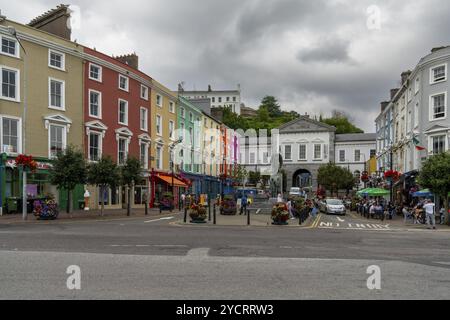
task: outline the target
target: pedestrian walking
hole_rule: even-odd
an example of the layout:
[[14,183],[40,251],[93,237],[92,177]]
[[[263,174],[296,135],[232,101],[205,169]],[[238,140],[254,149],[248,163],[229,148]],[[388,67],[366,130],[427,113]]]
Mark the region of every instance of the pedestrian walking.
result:
[[290,198],[286,204],[289,214],[289,216],[291,220],[294,219],[295,219],[292,212],[292,202]]
[[247,212],[247,207],[248,201],[246,195],[244,194],[241,200],[241,205],[240,214],[241,216],[244,212],[244,216]]
[[277,198],[277,202],[279,203],[284,202],[283,199],[282,195],[280,194],[282,193],[279,193]]
[[435,204],[431,201],[433,200],[427,200],[423,207],[424,211],[425,209],[427,228],[430,229],[431,229],[431,224],[433,229],[436,229],[435,224]]

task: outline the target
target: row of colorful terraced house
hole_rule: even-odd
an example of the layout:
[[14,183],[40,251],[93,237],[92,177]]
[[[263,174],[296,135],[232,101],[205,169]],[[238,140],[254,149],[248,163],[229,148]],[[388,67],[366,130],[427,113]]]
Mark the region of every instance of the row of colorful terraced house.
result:
[[[132,204],[136,207],[142,206],[147,198],[154,207],[165,192],[173,192],[176,202],[182,193],[207,194],[211,196],[230,192],[239,148],[236,134],[212,116],[208,108],[182,97],[179,92],[170,90],[148,75],[138,69],[138,56],[134,54],[112,57],[70,40],[72,31],[67,27],[70,14],[68,6],[61,5],[35,19],[26,25],[9,20],[4,16],[0,16],[1,51],[0,56],[0,133],[1,154],[6,154],[7,158],[0,171],[0,199],[3,204],[8,197],[22,197],[22,179],[14,159],[20,154],[32,155],[38,162],[38,171],[28,174],[26,190],[29,196],[41,196],[49,194],[56,196],[61,208],[67,205],[66,193],[49,183],[48,172],[52,159],[70,144],[84,150],[87,161],[97,161],[103,156],[109,155],[121,165],[131,156],[140,159],[144,179],[134,186]],[[121,208],[128,202],[126,190],[120,186],[101,195],[96,187],[79,185],[75,190],[73,200],[76,207],[82,199],[86,189],[90,192],[90,208],[97,208],[103,199],[107,208]]]

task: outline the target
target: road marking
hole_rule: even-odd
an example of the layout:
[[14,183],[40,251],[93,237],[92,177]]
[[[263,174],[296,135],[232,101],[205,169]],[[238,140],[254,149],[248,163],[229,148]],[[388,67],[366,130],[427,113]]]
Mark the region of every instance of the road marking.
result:
[[166,220],[170,220],[174,218],[173,216],[171,217],[165,217],[157,219],[152,220],[144,221],[144,223],[148,223],[160,221]]
[[336,217],[339,222],[345,222],[345,220],[340,218],[341,217]]
[[114,247],[152,247],[169,248],[186,248],[189,246],[185,245],[154,245],[146,244],[128,245],[124,245],[114,244],[109,246]]
[[210,248],[196,248],[188,251],[185,257],[186,258],[191,259],[195,259],[208,257],[208,255]]

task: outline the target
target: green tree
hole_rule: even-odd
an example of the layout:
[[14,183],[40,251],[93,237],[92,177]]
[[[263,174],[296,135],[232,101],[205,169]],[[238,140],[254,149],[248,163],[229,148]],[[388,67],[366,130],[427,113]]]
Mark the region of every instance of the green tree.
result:
[[418,181],[421,186],[425,188],[429,188],[431,192],[445,199],[445,207],[446,217],[445,221],[448,225],[450,223],[449,214],[449,203],[450,181],[450,152],[446,152],[428,158],[423,164],[422,168],[420,172]]
[[118,168],[116,164],[109,155],[105,157],[102,157],[100,161],[92,163],[88,166],[87,179],[88,183],[99,187],[101,196],[101,216],[103,216],[104,208],[104,194],[108,187],[113,188],[118,185],[118,181],[120,180],[120,173]]
[[249,174],[249,183],[253,185],[257,185],[260,180],[261,176],[259,171],[250,171]]
[[321,166],[318,171],[318,184],[324,187],[325,189],[330,190],[331,194],[338,193],[339,189],[344,189],[348,191],[353,188],[354,182],[354,178],[352,174],[348,169],[338,166],[333,163],[328,163],[328,164]]
[[132,188],[135,184],[143,179],[141,165],[140,161],[134,157],[129,157],[126,161],[125,165],[121,167],[121,179],[122,185],[127,187],[128,191],[127,214],[127,216],[130,216],[131,210],[131,192]]
[[268,112],[271,117],[278,117],[282,115],[281,107],[280,106],[276,98],[272,96],[265,96],[262,100],[261,104],[259,108],[259,109],[264,108],[266,108]]
[[239,181],[240,184],[243,185],[245,181],[248,176],[248,173],[244,166],[243,166],[240,164],[239,163],[236,167],[235,176],[234,176],[237,181]]
[[52,162],[52,166],[49,170],[49,179],[52,184],[57,186],[58,190],[67,190],[67,205],[66,209],[67,213],[71,213],[72,195],[73,191],[78,184],[85,184],[87,173],[86,164],[83,152],[70,145],[62,152],[58,152],[57,156]]
[[322,122],[332,126],[336,126],[336,134],[362,133],[364,133],[365,132],[361,129],[357,127],[352,123],[353,121],[350,116],[345,113],[340,111],[334,110],[332,113],[332,117],[323,119],[320,121]]

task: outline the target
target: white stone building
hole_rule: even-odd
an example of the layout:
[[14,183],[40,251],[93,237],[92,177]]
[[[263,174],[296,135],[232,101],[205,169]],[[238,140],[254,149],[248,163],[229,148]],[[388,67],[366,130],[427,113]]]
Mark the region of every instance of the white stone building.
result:
[[237,85],[237,90],[212,90],[210,84],[207,91],[189,91],[183,90],[178,93],[188,99],[202,99],[209,98],[211,102],[211,108],[225,107],[229,107],[235,113],[239,115],[241,114],[241,90],[240,85]]

